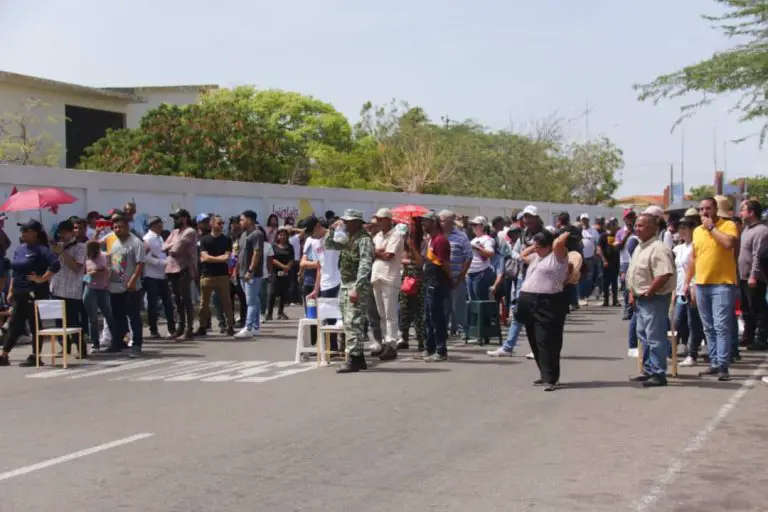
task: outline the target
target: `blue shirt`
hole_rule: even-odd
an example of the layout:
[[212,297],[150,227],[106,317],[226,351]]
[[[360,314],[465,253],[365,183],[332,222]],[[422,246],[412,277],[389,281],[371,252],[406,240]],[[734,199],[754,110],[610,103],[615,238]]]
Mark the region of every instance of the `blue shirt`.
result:
[[451,273],[453,280],[458,277],[465,263],[472,260],[472,250],[469,239],[466,233],[454,227],[451,233],[446,236],[450,245],[451,253]]
[[31,246],[23,243],[15,250],[11,263],[11,267],[13,271],[13,289],[14,293],[35,291],[41,287],[48,288],[48,283],[37,284],[30,281],[27,276],[33,273],[41,277],[46,271],[57,272],[60,268],[59,257],[50,250],[48,246],[38,244]]

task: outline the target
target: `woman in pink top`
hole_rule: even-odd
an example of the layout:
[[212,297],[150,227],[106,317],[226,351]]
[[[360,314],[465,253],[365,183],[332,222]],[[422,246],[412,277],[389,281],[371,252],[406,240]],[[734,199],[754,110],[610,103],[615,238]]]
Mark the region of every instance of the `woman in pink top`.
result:
[[83,296],[83,302],[88,318],[87,329],[94,351],[99,350],[99,331],[98,312],[101,311],[107,328],[113,331],[113,320],[108,289],[109,279],[109,273],[107,260],[105,254],[101,252],[100,243],[94,240],[86,243],[86,250],[85,275],[83,279],[86,284]]

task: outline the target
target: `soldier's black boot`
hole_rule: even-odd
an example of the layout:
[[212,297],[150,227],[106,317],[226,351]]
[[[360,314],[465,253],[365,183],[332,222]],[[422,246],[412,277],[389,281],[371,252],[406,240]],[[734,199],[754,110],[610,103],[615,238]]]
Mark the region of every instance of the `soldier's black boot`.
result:
[[367,364],[364,355],[350,355],[347,361],[336,370],[336,373],[342,374],[345,373],[353,373],[358,372],[363,370],[367,370]]

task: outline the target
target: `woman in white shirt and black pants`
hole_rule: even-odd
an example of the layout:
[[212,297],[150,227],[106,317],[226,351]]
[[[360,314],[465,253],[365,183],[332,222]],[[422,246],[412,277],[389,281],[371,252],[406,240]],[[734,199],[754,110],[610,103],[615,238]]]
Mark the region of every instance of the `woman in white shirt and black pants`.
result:
[[492,258],[495,253],[495,243],[492,237],[488,234],[489,229],[487,221],[485,217],[477,216],[469,222],[476,237],[471,240],[472,254],[472,260],[467,274],[468,280],[468,289],[470,301],[484,301],[491,300],[490,295],[490,289],[494,282],[496,277],[492,264]]

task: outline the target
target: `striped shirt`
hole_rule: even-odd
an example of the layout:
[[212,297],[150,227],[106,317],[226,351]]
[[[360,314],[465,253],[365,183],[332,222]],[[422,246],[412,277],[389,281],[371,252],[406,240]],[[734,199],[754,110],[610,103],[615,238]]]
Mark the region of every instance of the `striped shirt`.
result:
[[472,250],[469,239],[466,233],[454,227],[451,233],[447,235],[451,250],[451,274],[453,279],[457,278],[461,272],[462,268],[466,262],[472,261]]

